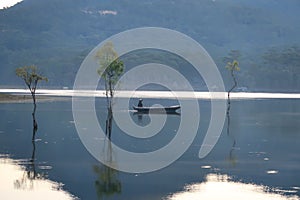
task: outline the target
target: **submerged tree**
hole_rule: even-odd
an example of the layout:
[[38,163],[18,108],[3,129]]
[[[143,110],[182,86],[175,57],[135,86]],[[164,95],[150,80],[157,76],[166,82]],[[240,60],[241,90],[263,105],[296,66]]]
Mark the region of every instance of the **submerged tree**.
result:
[[[239,71],[240,70],[238,61],[236,60],[240,55],[239,51],[232,51],[229,53],[229,57],[225,57],[224,60],[224,61],[228,61],[227,62],[226,68],[230,71],[231,78],[232,76],[233,83],[232,87],[231,87],[228,92],[227,109],[227,113],[226,111],[227,117],[227,124],[228,122],[227,129],[227,135],[229,136],[230,130],[229,132],[230,126],[230,93],[235,89],[233,88],[237,87],[237,80],[234,73],[235,71]],[[232,155],[234,147],[235,147],[235,138],[233,144],[232,149],[230,152],[230,160],[234,160]]]
[[36,106],[36,97],[35,92],[36,94],[37,85],[39,81],[47,81],[49,80],[45,77],[39,74],[38,71],[37,67],[33,65],[29,66],[26,66],[18,68],[15,70],[17,76],[23,79],[26,85],[30,91],[33,100],[33,104],[34,106],[32,114],[33,118],[33,135],[32,140],[34,140],[36,131],[37,131],[37,123],[35,118]]
[[97,71],[98,73],[103,79],[105,83],[106,96],[108,105],[108,109],[111,109],[112,105],[112,101],[114,96],[115,88],[118,80],[121,74],[123,73],[124,69],[124,64],[119,58],[117,53],[114,49],[113,43],[112,42],[108,42],[101,48],[100,48],[96,54],[96,58],[98,63],[100,67]]
[[107,103],[108,115],[107,114],[106,127],[106,134],[110,140],[112,128],[112,122],[113,116],[112,109],[113,103],[112,103],[114,96],[116,85],[118,81],[119,77],[120,77],[124,70],[124,64],[119,58],[117,53],[114,49],[113,44],[112,42],[107,42],[104,46],[97,51],[96,56],[97,61],[100,67],[97,71],[98,74],[104,79]]
[[25,170],[25,173],[20,180],[16,180],[14,184],[16,188],[25,188],[30,187],[28,188],[33,189],[33,184],[35,179],[41,179],[43,178],[43,174],[37,173],[36,169],[35,160],[36,150],[35,139],[35,135],[37,131],[37,124],[35,116],[36,108],[36,97],[35,95],[37,87],[38,82],[44,80],[44,81],[48,81],[49,80],[45,77],[38,74],[38,70],[36,66],[32,65],[33,66],[26,66],[18,68],[15,70],[17,76],[23,79],[26,85],[29,89],[33,100],[33,104],[34,106],[32,114],[33,119],[33,123],[32,144],[32,152],[31,157]]
[[237,80],[235,76],[235,72],[240,70],[239,66],[239,62],[237,60],[240,56],[240,52],[237,50],[232,50],[229,54],[229,56],[224,58],[224,61],[228,64],[224,67],[229,70],[233,83],[232,87],[228,90],[227,113],[226,112],[227,118],[227,135],[230,137],[232,137],[233,143],[229,153],[229,157],[228,159],[233,166],[235,166],[237,161],[236,156],[235,158],[234,152],[236,144],[236,140],[234,136],[230,134],[230,122],[231,124],[230,117],[230,94],[237,86]]

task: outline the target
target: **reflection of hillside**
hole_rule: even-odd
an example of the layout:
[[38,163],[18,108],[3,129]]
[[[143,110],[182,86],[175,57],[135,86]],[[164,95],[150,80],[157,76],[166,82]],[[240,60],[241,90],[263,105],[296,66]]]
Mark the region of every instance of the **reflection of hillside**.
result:
[[77,199],[69,193],[61,189],[61,184],[47,179],[36,174],[33,179],[31,172],[26,171],[25,168],[20,165],[18,160],[14,160],[7,157],[2,157],[0,154],[0,178],[1,182],[0,193],[0,199],[29,199],[33,200],[48,199],[59,199],[66,200]]

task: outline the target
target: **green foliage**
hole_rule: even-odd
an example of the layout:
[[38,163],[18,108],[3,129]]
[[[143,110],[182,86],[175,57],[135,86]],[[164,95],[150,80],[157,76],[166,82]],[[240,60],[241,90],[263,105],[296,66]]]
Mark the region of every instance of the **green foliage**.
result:
[[228,54],[228,56],[223,58],[223,61],[227,63],[228,64],[224,67],[230,71],[232,76],[234,76],[233,72],[236,71],[240,71],[239,64],[239,62],[237,60],[239,59],[241,55],[239,50],[231,50]]
[[231,61],[233,62],[228,62],[226,66],[224,67],[227,69],[231,71],[240,71],[239,62],[236,60]]
[[[225,57],[227,60],[230,59],[232,60],[226,63],[228,64],[224,67],[229,70],[234,84],[232,86],[229,90],[228,93],[228,104],[230,104],[230,93],[235,89],[233,88],[237,87],[237,80],[234,73],[236,71],[240,71],[239,64],[240,63],[236,60],[239,56],[240,58],[240,52],[235,50],[233,50],[229,53],[229,57]],[[227,108],[230,109],[230,107]]]
[[109,41],[101,48],[97,51],[96,56],[97,59],[99,64],[102,69],[106,69],[114,60],[118,58],[118,56],[114,49],[113,43]]
[[95,57],[100,67],[97,71],[98,74],[103,78],[105,82],[106,96],[110,96],[112,98],[114,94],[116,84],[120,76],[124,71],[124,63],[118,58],[118,54],[117,53],[114,49],[113,44],[112,42],[107,42],[102,48],[98,50]]
[[49,80],[45,77],[39,74],[38,71],[37,67],[33,65],[29,66],[26,66],[17,68],[16,71],[15,70],[17,76],[24,80],[24,81],[26,85],[30,90],[31,93],[34,94],[36,90],[37,85],[39,81],[47,81]]

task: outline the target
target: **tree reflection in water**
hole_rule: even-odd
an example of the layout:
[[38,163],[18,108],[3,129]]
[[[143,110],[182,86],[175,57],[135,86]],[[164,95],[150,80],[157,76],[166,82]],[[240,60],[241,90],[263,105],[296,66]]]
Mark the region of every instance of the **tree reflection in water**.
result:
[[62,184],[57,182],[52,181],[42,176],[38,173],[35,173],[35,170],[28,169],[28,166],[24,167],[24,160],[15,160],[8,157],[8,155],[0,155],[0,178],[1,182],[0,193],[0,199],[28,199],[32,200],[49,199],[72,200],[77,198],[69,193],[62,189]]
[[235,135],[230,132],[231,121],[229,120],[231,120],[230,115],[230,111],[231,107],[230,106],[230,102],[228,101],[226,116],[227,116],[227,135],[232,141],[232,145],[229,152],[228,161],[233,165],[231,166],[236,166],[237,162],[237,158],[235,154],[234,155],[234,151],[236,148],[236,140]]
[[[120,194],[122,188],[121,183],[118,179],[118,171],[103,164],[104,165],[97,165],[93,166],[93,170],[97,175],[97,180],[95,181],[95,185],[98,199],[104,199],[104,197],[107,197],[112,196],[115,194]],[[110,138],[111,138],[112,132],[112,127],[113,115],[112,110],[108,110],[108,114],[106,122],[106,132],[105,145],[103,148],[103,152],[102,152],[105,156],[106,162],[111,164],[111,166],[115,166],[117,164],[114,158],[112,146]]]
[[35,116],[36,109],[36,105],[34,105],[34,109],[32,114],[33,118],[33,124],[32,143],[32,152],[31,157],[26,164],[25,167],[24,175],[23,176],[20,180],[16,180],[15,183],[15,188],[18,189],[24,189],[28,188],[33,189],[33,183],[35,179],[41,179],[43,178],[43,174],[41,174],[37,173],[36,168],[35,160],[36,150],[35,137],[37,130],[37,124]]

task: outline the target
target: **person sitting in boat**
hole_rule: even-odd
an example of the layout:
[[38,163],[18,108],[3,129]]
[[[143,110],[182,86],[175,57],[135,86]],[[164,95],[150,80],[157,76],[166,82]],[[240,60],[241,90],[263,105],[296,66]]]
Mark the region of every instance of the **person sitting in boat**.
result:
[[143,107],[143,102],[142,104],[143,100],[144,99],[139,99],[138,107]]

